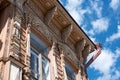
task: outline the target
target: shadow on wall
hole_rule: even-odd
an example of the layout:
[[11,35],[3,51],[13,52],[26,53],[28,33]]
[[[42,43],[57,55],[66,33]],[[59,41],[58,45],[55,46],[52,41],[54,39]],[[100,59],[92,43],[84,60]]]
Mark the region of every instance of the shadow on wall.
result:
[[[8,5],[7,1],[6,3],[7,0],[2,0],[0,3],[0,35],[1,37],[2,30],[3,30],[7,20],[8,14],[7,12],[6,14],[6,9]],[[0,52],[3,44],[3,43],[1,39],[0,40]]]
[[3,0],[0,4],[0,35],[5,25],[8,18],[7,19],[8,15],[7,9],[8,11],[7,7],[9,4],[10,3],[6,2],[8,0]]

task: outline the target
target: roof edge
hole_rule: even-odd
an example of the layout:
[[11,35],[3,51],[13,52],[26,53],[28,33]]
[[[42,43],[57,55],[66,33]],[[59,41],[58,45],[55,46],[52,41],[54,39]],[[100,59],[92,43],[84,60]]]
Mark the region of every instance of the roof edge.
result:
[[94,46],[95,49],[97,49],[95,44],[94,43],[83,30],[80,26],[79,24],[78,26],[78,24],[69,13],[60,2],[59,0],[56,1],[60,4],[60,5],[66,12],[75,23],[77,26],[85,35],[90,41]]

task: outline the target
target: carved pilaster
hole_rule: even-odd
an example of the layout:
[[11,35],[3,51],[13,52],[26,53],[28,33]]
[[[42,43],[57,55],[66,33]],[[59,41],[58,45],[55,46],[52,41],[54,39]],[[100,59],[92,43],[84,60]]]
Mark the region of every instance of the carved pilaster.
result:
[[64,76],[63,74],[63,79],[61,80],[67,80],[67,76],[65,68],[65,65],[64,54],[61,54],[61,63],[63,72]]
[[86,49],[84,49],[82,54],[84,59],[84,63],[86,61],[87,57],[91,50],[91,46],[89,45],[84,48]]
[[57,64],[57,60],[56,62],[57,59],[56,59],[58,56],[58,52],[57,43],[55,42],[53,42],[51,49],[49,53],[49,57],[52,62],[49,64],[51,65],[50,69],[53,74],[51,74],[51,79],[53,80],[57,80],[58,78]]
[[73,25],[69,25],[69,26],[65,28],[62,32],[62,38],[63,42],[67,42],[67,40],[73,30]]
[[57,10],[57,7],[52,8],[50,11],[49,10],[45,17],[45,23],[48,24],[49,24],[49,23],[53,18]]

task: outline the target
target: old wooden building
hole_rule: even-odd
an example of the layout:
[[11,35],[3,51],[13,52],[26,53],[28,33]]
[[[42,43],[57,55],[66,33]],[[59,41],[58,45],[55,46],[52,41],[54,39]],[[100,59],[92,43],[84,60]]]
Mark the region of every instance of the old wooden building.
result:
[[95,45],[80,27],[73,19],[69,14],[59,2],[58,0],[0,0],[0,80],[87,80],[87,75],[85,65],[86,60],[88,55],[95,50]]

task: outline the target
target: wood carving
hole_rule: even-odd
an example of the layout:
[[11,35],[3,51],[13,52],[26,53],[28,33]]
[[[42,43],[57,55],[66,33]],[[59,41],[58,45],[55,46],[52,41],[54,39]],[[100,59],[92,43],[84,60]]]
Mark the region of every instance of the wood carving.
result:
[[83,39],[79,41],[78,41],[76,45],[76,51],[78,55],[81,54],[82,54],[82,52],[85,46],[86,42],[86,41],[87,40]]
[[57,7],[55,7],[52,9],[46,14],[45,19],[45,23],[48,24],[49,24],[49,23],[53,18],[57,10]]
[[83,51],[82,55],[84,59],[83,63],[84,62],[85,62],[87,58],[87,57],[91,50],[91,46],[89,44],[88,47],[87,45]]
[[62,38],[63,42],[67,42],[67,40],[73,30],[73,27],[74,26],[70,25],[69,26],[65,28],[62,32]]
[[78,41],[76,45],[76,51],[78,59],[80,60],[80,64],[83,63],[82,50],[83,52],[86,42],[86,40],[85,39],[81,39],[83,40]]
[[75,54],[66,44],[59,42],[58,41],[59,47],[60,49],[62,47],[61,51],[62,49],[61,53],[64,54],[65,57],[69,59],[73,62],[74,62],[75,66],[79,67],[78,66],[79,60],[77,58]]

